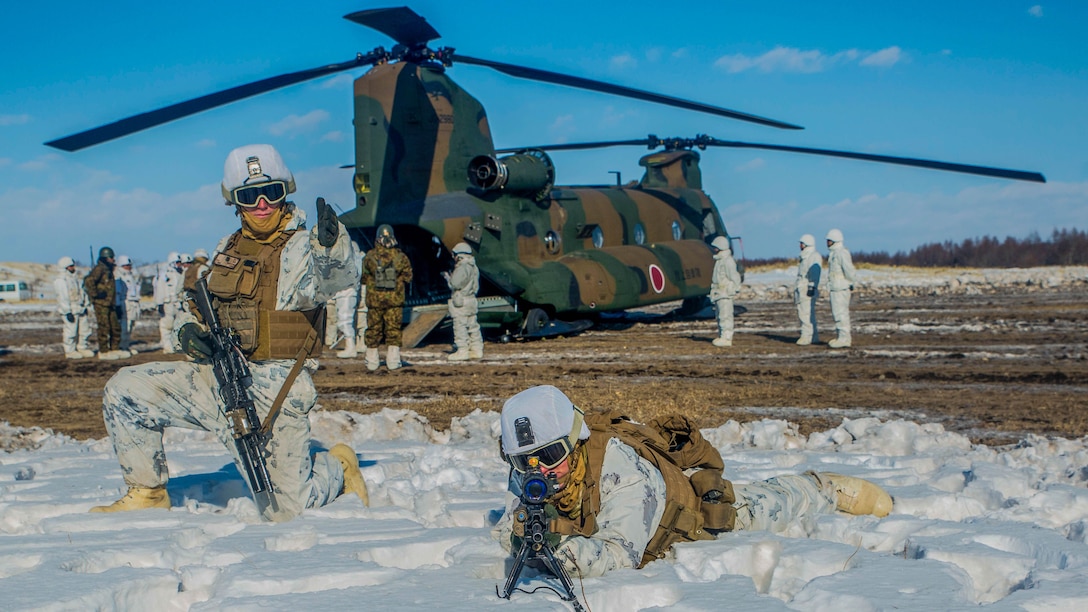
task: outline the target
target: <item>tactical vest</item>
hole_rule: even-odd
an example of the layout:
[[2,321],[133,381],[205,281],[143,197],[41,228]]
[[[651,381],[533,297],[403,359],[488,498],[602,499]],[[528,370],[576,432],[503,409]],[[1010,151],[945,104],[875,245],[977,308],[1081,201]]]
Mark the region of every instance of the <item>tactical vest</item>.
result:
[[379,290],[388,291],[392,291],[397,289],[397,272],[394,263],[395,260],[391,260],[387,263],[379,263],[374,275],[375,281],[375,288]]
[[[685,416],[676,414],[656,419],[647,424],[636,423],[621,415],[613,414],[586,414],[585,421],[592,433],[586,443],[588,459],[582,494],[581,516],[577,519],[560,518],[552,520],[551,529],[557,533],[590,537],[597,531],[596,516],[600,511],[600,477],[607,445],[613,437],[630,446],[661,473],[666,486],[666,505],[661,521],[646,547],[639,567],[664,556],[675,542],[714,539],[716,532],[733,530],[736,516],[735,496],[731,482],[722,477],[724,463],[719,452],[707,441]],[[684,471],[694,469],[690,477]]]
[[240,231],[232,235],[223,251],[216,255],[207,277],[209,291],[222,326],[234,329],[239,337],[241,347],[247,358],[256,361],[271,359],[295,359],[303,348],[307,348],[306,357],[316,357],[321,353],[322,343],[314,341],[324,337],[325,309],[321,307],[307,311],[275,311],[282,249],[295,231],[284,232],[267,245],[244,237]]
[[205,268],[204,264],[208,261],[202,258],[197,258],[188,269],[185,270],[183,277],[183,288],[187,291],[191,291],[195,288],[196,284],[202,277],[201,273]]

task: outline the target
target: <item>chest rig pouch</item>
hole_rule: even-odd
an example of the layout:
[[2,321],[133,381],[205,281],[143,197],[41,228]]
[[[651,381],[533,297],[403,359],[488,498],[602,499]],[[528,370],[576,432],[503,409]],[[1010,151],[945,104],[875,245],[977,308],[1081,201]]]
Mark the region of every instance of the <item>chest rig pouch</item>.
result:
[[316,340],[324,337],[324,307],[306,311],[287,311],[275,310],[282,249],[294,232],[285,232],[269,243],[262,244],[243,236],[237,231],[229,240],[224,250],[216,255],[207,278],[209,291],[213,297],[213,304],[223,326],[233,329],[238,335],[241,347],[247,358],[257,361],[268,359],[295,359],[304,348],[306,357],[315,357],[321,353],[321,343]]
[[386,291],[393,291],[397,289],[397,273],[393,260],[386,262],[379,262],[375,275],[375,285],[376,289]]

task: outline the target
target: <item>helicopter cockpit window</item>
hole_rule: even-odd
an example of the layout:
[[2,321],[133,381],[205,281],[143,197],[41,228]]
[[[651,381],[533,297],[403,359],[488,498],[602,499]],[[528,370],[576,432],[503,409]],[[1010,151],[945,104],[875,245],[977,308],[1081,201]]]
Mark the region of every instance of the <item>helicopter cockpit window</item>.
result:
[[593,229],[592,234],[592,239],[593,245],[597,248],[602,248],[604,244],[604,239],[603,230],[598,226]]
[[682,226],[678,220],[674,220],[672,223],[672,233],[673,239],[678,241],[682,239],[683,235]]
[[644,245],[646,238],[646,233],[643,224],[640,222],[634,226],[634,240],[637,245]]
[[544,237],[544,243],[547,251],[553,255],[558,253],[560,249],[560,240],[556,232],[549,230]]

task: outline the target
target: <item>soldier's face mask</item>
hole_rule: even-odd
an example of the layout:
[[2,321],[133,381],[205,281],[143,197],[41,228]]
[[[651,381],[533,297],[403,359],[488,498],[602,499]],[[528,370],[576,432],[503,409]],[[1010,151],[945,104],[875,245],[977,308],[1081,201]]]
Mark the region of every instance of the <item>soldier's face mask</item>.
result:
[[584,418],[584,412],[575,405],[574,410],[574,420],[570,434],[566,436],[528,453],[511,455],[505,457],[512,468],[521,473],[526,473],[533,466],[549,469],[553,469],[564,461],[572,451],[579,438]]
[[287,184],[283,181],[273,181],[257,185],[240,187],[231,191],[232,200],[234,204],[246,208],[253,208],[257,206],[259,199],[263,196],[270,205],[278,205],[284,201],[288,193]]

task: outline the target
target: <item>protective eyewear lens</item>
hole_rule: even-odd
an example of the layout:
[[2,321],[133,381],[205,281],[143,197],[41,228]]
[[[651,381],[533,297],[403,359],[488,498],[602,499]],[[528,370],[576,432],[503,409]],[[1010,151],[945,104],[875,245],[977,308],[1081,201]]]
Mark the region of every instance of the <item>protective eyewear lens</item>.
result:
[[253,186],[246,186],[237,188],[232,191],[233,200],[235,204],[245,207],[256,207],[259,199],[262,195],[267,200],[269,204],[277,204],[287,197],[287,187],[285,182],[281,181],[273,181]]
[[568,439],[562,438],[530,453],[508,456],[509,463],[516,470],[523,473],[529,471],[531,459],[536,458],[538,468],[552,469],[558,466],[570,453],[572,449]]

